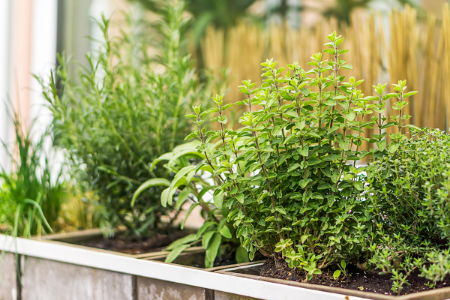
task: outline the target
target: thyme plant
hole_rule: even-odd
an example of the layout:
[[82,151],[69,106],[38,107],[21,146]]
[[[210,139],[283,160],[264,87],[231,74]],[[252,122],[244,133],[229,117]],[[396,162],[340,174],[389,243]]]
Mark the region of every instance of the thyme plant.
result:
[[[368,210],[372,215],[383,236],[381,243],[372,246],[373,256],[371,263],[376,267],[381,269],[383,273],[392,273],[394,282],[392,290],[399,293],[408,282],[408,276],[415,270],[420,271],[422,276],[430,280],[430,285],[435,286],[437,281],[442,281],[446,275],[450,273],[449,255],[450,227],[449,209],[450,175],[449,169],[450,160],[447,154],[450,148],[450,137],[442,131],[435,129],[421,129],[410,127],[412,138],[399,134],[392,135],[393,139],[387,155],[374,159],[369,165],[367,170],[368,190]],[[392,261],[397,261],[398,265],[394,266]]]
[[[339,70],[353,68],[341,57],[349,51],[338,48],[344,39],[334,33],[328,35],[327,49],[323,52],[331,55],[331,59],[324,61],[322,53],[313,54],[311,63],[312,69],[307,72],[295,62],[284,68],[276,68],[277,63],[270,59],[262,63],[263,83],[260,87],[248,80],[242,82],[240,90],[247,98],[234,104],[246,106],[247,110],[239,120],[242,127],[236,130],[227,127],[228,118],[225,113],[233,104],[224,104],[222,96],[217,95],[213,100],[216,107],[202,111],[200,106],[193,106],[194,113],[186,117],[193,118],[198,129],[186,138],[197,138],[202,143],[196,148],[205,158],[195,166],[186,166],[179,171],[171,185],[163,194],[162,201],[167,203],[182,185],[192,179],[200,169],[207,170],[216,179],[213,191],[215,206],[229,208],[228,221],[232,222],[242,246],[249,252],[250,259],[254,258],[256,251],[276,260],[285,259],[291,267],[296,267],[306,273],[305,280],[309,280],[323,269],[338,263],[356,263],[367,249],[363,241],[374,238],[368,213],[363,208],[363,168],[357,168],[355,162],[369,155],[383,155],[387,149],[384,129],[393,126],[402,127],[407,117],[402,111],[406,94],[384,94],[385,85],[376,86],[377,96],[366,96],[357,88],[363,81],[350,77],[347,82]],[[389,121],[383,115],[387,100],[394,97],[400,98],[395,107],[399,107],[399,115]],[[210,121],[218,123],[218,130],[207,130],[203,125],[209,114],[216,114]],[[363,135],[365,131],[377,126],[381,131],[368,138]],[[360,149],[363,141],[377,145],[369,151]],[[399,82],[402,88],[406,82]]]
[[66,61],[60,57],[60,66],[56,73],[52,75],[48,86],[40,79],[48,104],[54,116],[54,132],[57,145],[67,150],[73,164],[77,166],[82,181],[88,184],[90,188],[98,193],[99,202],[104,208],[104,221],[102,226],[110,230],[120,225],[127,226],[127,235],[140,236],[150,236],[154,230],[162,230],[170,228],[177,214],[171,214],[168,222],[163,222],[161,216],[167,216],[168,208],[160,205],[161,186],[155,185],[149,191],[140,194],[134,207],[130,205],[133,194],[142,183],[152,178],[164,178],[166,184],[171,175],[165,168],[150,169],[148,163],[180,144],[193,123],[184,117],[185,109],[194,103],[202,100],[203,90],[198,80],[193,64],[185,50],[186,35],[185,30],[189,20],[184,13],[185,3],[177,0],[174,4],[167,3],[160,12],[161,19],[154,25],[159,35],[152,36],[152,41],[161,41],[155,46],[158,51],[156,56],[148,56],[148,41],[139,34],[139,27],[128,18],[131,33],[123,32],[119,37],[111,38],[108,33],[110,21],[104,18],[98,23],[103,32],[104,40],[96,55],[87,55],[89,66],[81,70],[77,79],[68,78]]

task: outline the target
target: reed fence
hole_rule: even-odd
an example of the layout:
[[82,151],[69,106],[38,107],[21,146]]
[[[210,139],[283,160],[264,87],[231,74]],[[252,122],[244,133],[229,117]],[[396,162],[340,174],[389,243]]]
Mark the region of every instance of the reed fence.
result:
[[402,10],[395,10],[387,14],[374,13],[354,14],[349,25],[339,27],[335,19],[327,20],[312,28],[292,29],[274,25],[265,28],[242,23],[225,33],[221,29],[209,28],[202,43],[203,58],[206,67],[217,72],[230,67],[227,98],[231,102],[242,98],[237,88],[241,80],[248,79],[257,82],[261,81],[259,64],[267,58],[273,58],[283,66],[297,60],[301,66],[307,70],[311,55],[325,49],[326,35],[335,30],[345,38],[342,47],[351,50],[344,58],[354,66],[353,71],[342,70],[342,75],[350,75],[365,80],[361,88],[366,95],[374,95],[372,85],[387,82],[390,88],[389,92],[393,92],[391,84],[403,79],[407,80],[408,90],[416,90],[420,92],[411,98],[406,112],[412,116],[409,122],[420,127],[431,127],[447,130],[450,125],[450,12],[448,3],[443,5],[443,19],[438,21],[432,14],[428,14],[426,22],[422,22],[417,19],[417,10],[407,6]]

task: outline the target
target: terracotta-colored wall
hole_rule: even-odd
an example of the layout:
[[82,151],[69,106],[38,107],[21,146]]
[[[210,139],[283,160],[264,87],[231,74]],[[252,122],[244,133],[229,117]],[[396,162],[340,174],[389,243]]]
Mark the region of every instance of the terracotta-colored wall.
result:
[[12,42],[13,40],[12,67],[13,79],[11,80],[12,84],[12,93],[11,97],[23,120],[29,123],[30,107],[30,89],[29,91],[31,76],[30,77],[31,63],[31,32],[33,0],[14,0],[14,5],[13,10],[14,12]]

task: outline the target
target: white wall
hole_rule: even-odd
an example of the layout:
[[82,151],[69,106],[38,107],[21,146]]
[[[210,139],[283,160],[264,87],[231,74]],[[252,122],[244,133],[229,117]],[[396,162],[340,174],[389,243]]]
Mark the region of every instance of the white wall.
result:
[[[10,93],[11,79],[11,62],[12,42],[11,38],[12,28],[12,0],[1,0],[0,3],[0,141],[7,141],[9,132],[8,125],[9,123],[4,103],[9,98],[7,98]],[[0,144],[0,168],[3,167],[8,170],[9,168],[9,159],[2,146]]]
[[[54,69],[56,65],[57,20],[57,0],[34,0],[32,18],[32,34],[31,69],[31,73],[44,77],[47,82],[50,74],[50,70]],[[35,130],[42,132],[46,129],[51,122],[52,118],[50,111],[44,107],[46,102],[41,93],[42,91],[36,79],[32,78],[31,81],[30,106],[30,116],[32,120],[36,119]]]

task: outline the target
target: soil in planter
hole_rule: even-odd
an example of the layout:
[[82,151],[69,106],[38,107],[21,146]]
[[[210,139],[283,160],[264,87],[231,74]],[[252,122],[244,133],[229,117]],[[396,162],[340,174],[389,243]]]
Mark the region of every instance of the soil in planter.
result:
[[[307,283],[355,290],[390,295],[398,295],[391,290],[393,281],[390,274],[383,275],[379,275],[379,270],[365,271],[355,266],[350,265],[346,267],[348,272],[351,276],[349,278],[336,281],[333,277],[334,270],[328,269],[322,270],[322,274],[313,276],[315,277]],[[289,268],[287,263],[284,260],[278,259],[278,269],[276,266],[274,258],[266,259],[259,276],[303,282],[306,275],[303,271]],[[405,285],[401,292],[402,295],[431,290],[426,285],[429,281],[425,278],[418,276],[420,272],[416,270],[408,278],[409,285]],[[447,276],[445,280],[437,283],[436,288],[450,287],[450,276]]]
[[[221,255],[216,257],[215,261],[214,262],[213,267],[226,266],[236,264],[238,264],[235,257],[235,250],[231,251],[226,251]],[[199,258],[196,262],[188,264],[185,265],[188,265],[198,268],[205,268],[204,260],[204,256],[199,256]],[[258,253],[256,253],[253,261],[256,261],[265,259],[265,257]]]
[[175,231],[167,234],[159,233],[154,234],[151,238],[145,239],[126,237],[117,235],[113,238],[101,238],[87,241],[79,244],[85,246],[130,254],[137,254],[154,252],[161,251],[174,241],[187,235],[192,232],[186,231]]

